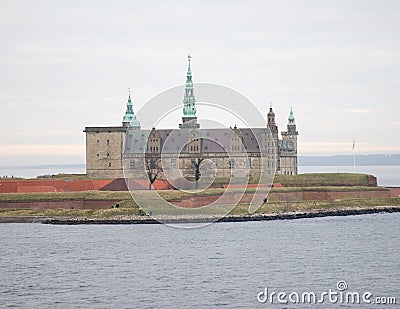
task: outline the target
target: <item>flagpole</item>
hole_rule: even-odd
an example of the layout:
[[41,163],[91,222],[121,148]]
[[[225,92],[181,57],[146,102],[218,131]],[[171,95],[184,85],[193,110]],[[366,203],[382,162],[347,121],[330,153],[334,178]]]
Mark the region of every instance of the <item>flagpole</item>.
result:
[[353,167],[355,173],[356,171],[356,162],[355,147],[355,138],[353,141],[353,145],[352,149],[353,153]]

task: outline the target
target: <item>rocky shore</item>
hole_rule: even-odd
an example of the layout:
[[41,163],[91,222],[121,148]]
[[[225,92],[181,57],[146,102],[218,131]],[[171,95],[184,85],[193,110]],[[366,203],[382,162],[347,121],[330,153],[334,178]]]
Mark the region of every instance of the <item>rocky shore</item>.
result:
[[400,206],[375,206],[377,207],[348,208],[324,210],[301,211],[265,214],[251,214],[227,215],[222,218],[211,216],[169,216],[155,217],[127,215],[108,218],[78,217],[0,217],[0,223],[33,223],[52,224],[67,225],[90,224],[156,224],[169,223],[173,224],[186,223],[230,222],[258,221],[281,220],[286,220],[321,217],[334,216],[342,216],[359,215],[381,213],[387,213],[400,212]]

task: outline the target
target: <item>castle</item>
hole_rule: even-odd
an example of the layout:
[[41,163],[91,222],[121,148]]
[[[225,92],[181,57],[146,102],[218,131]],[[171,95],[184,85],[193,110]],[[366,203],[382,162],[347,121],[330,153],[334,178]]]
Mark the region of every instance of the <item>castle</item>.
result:
[[192,164],[203,161],[216,177],[245,176],[249,177],[259,175],[263,172],[270,175],[277,174],[293,175],[297,174],[297,134],[295,118],[291,109],[288,119],[287,131],[281,133],[283,138],[279,139],[278,127],[275,121],[275,114],[271,106],[267,115],[267,125],[263,128],[239,128],[235,127],[227,129],[201,129],[196,117],[196,103],[189,55],[184,95],[182,123],[175,129],[143,129],[133,110],[131,95],[129,95],[125,114],[122,121],[122,126],[100,127],[86,127],[84,131],[86,135],[86,174],[92,178],[122,178],[128,170],[131,177],[146,178],[146,159],[152,158],[152,165],[157,160],[156,166],[161,165],[162,177],[193,176],[196,170]]

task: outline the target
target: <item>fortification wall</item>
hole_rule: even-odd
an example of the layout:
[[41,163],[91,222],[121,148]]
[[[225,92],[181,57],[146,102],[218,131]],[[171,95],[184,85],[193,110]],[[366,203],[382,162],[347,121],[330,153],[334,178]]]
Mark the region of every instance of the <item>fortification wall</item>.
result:
[[78,199],[74,200],[52,201],[43,201],[21,202],[12,202],[0,201],[0,208],[7,209],[108,209],[120,202],[121,201],[115,200],[95,200]]

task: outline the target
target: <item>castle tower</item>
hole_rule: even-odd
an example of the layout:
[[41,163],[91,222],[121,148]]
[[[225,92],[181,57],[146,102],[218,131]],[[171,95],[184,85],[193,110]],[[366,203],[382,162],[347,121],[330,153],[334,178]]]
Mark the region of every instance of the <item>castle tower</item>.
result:
[[297,138],[298,132],[296,129],[295,117],[294,116],[292,108],[288,117],[287,132],[281,132],[282,136],[282,141],[280,141],[280,159],[281,173],[288,175],[295,175],[298,173],[297,152]]
[[131,98],[131,93],[129,88],[129,93],[126,111],[124,116],[123,117],[122,125],[126,128],[130,126],[131,127],[136,130],[140,130],[140,128],[141,126],[139,121],[137,120],[133,110],[133,106]]
[[268,126],[276,143],[277,143],[279,137],[278,134],[278,127],[275,121],[275,113],[273,112],[272,105],[270,107],[269,113],[267,114],[268,122]]
[[268,139],[267,145],[269,146],[267,151],[268,155],[268,167],[269,173],[274,173],[274,172],[279,170],[280,168],[279,151],[278,146],[279,138],[278,131],[278,127],[275,121],[275,114],[272,107],[271,103],[270,109],[267,115],[268,122],[267,123],[268,127],[270,130],[270,135]]
[[295,154],[296,152],[297,154],[297,139],[298,131],[296,131],[296,127],[295,118],[293,113],[293,109],[291,107],[291,110],[288,119],[286,139],[290,141],[293,146]]
[[190,64],[191,64],[191,57],[192,56],[188,55],[188,67],[186,80],[185,87],[185,92],[183,102],[184,105],[183,108],[182,124],[179,125],[180,128],[199,128],[199,124],[197,124],[196,107],[196,102],[194,94],[194,89]]

